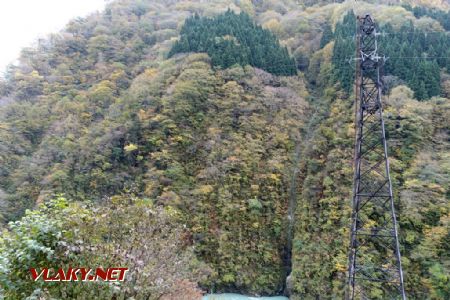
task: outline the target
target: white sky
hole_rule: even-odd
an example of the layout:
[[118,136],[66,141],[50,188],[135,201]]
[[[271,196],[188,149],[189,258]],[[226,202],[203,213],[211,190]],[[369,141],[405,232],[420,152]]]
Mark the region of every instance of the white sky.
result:
[[56,32],[60,30],[72,19],[79,16],[85,16],[92,12],[103,9],[107,1],[103,0],[0,0],[0,75],[4,72],[7,65],[17,59],[20,53],[21,48],[29,46],[39,37],[42,37],[49,33]]

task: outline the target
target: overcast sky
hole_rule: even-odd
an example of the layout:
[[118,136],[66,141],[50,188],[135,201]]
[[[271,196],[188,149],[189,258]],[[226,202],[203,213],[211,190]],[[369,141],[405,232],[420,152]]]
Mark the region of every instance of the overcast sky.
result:
[[31,45],[38,37],[42,37],[49,33],[56,32],[62,29],[66,23],[72,19],[79,16],[85,16],[92,12],[103,9],[106,2],[105,0],[0,0],[0,76],[4,71],[6,66],[18,58],[21,48]]

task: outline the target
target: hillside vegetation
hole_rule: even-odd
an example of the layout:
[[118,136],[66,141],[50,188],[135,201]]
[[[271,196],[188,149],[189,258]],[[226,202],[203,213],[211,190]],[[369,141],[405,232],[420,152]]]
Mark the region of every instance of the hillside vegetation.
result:
[[[0,242],[0,294],[7,299],[114,299],[178,299],[198,299],[204,291],[237,292],[255,295],[277,295],[289,290],[292,299],[341,299],[345,289],[349,233],[354,131],[353,67],[347,62],[354,54],[355,15],[371,12],[384,35],[380,36],[380,51],[390,57],[384,69],[384,109],[393,183],[400,226],[400,239],[407,294],[410,299],[448,299],[450,264],[449,143],[450,98],[448,4],[443,1],[367,1],[335,3],[331,1],[234,1],[118,0],[107,4],[104,12],[70,21],[64,30],[36,43],[34,47],[23,49],[18,66],[10,66],[0,84],[0,213],[3,231]],[[99,282],[66,284],[33,282],[29,279],[29,267],[64,267],[69,266],[126,266],[131,269],[125,282],[115,286]],[[296,203],[292,254],[289,250],[289,203]],[[381,291],[373,291],[372,299],[382,299]]]
[[212,65],[227,68],[233,65],[238,64],[242,66],[249,65],[256,67],[277,75],[294,75],[297,73],[294,59],[290,57],[286,47],[280,47],[279,43],[275,36],[270,31],[254,25],[249,15],[245,13],[237,15],[229,9],[226,13],[213,18],[201,18],[197,15],[186,20],[185,24],[181,30],[181,35],[180,40],[176,41],[169,53],[169,57],[177,53],[196,52],[206,52],[211,58]]

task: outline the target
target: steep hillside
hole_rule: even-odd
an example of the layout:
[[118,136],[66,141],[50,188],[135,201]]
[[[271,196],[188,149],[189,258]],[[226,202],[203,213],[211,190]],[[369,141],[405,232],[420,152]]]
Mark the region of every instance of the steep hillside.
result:
[[[121,0],[108,3],[104,12],[71,21],[63,31],[38,42],[36,47],[24,49],[18,66],[11,66],[0,86],[0,210],[4,231],[0,241],[0,290],[9,300],[29,297],[171,299],[183,294],[186,299],[197,299],[202,291],[221,291],[273,295],[289,291],[293,299],[334,299],[344,296],[349,232],[354,132],[354,97],[352,93],[354,70],[348,61],[354,54],[354,15],[371,12],[385,34],[380,37],[381,50],[391,57],[385,67],[385,113],[392,173],[398,209],[407,294],[412,299],[444,299],[449,297],[450,244],[449,215],[449,150],[450,44],[446,2],[390,1],[347,2],[321,1],[224,1]],[[98,283],[63,285],[29,281],[29,266],[130,266],[130,278],[116,288]],[[382,299],[375,291],[373,299]]]

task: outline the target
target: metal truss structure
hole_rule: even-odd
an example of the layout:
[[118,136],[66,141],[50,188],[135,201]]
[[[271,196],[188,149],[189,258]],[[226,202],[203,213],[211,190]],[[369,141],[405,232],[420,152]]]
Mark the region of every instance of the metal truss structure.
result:
[[370,15],[358,18],[356,93],[357,100],[356,115],[355,170],[353,192],[353,206],[349,262],[349,277],[347,299],[406,299],[404,290],[397,227],[389,165],[381,99],[381,87],[380,68],[386,59],[378,55],[377,33],[375,24]]

